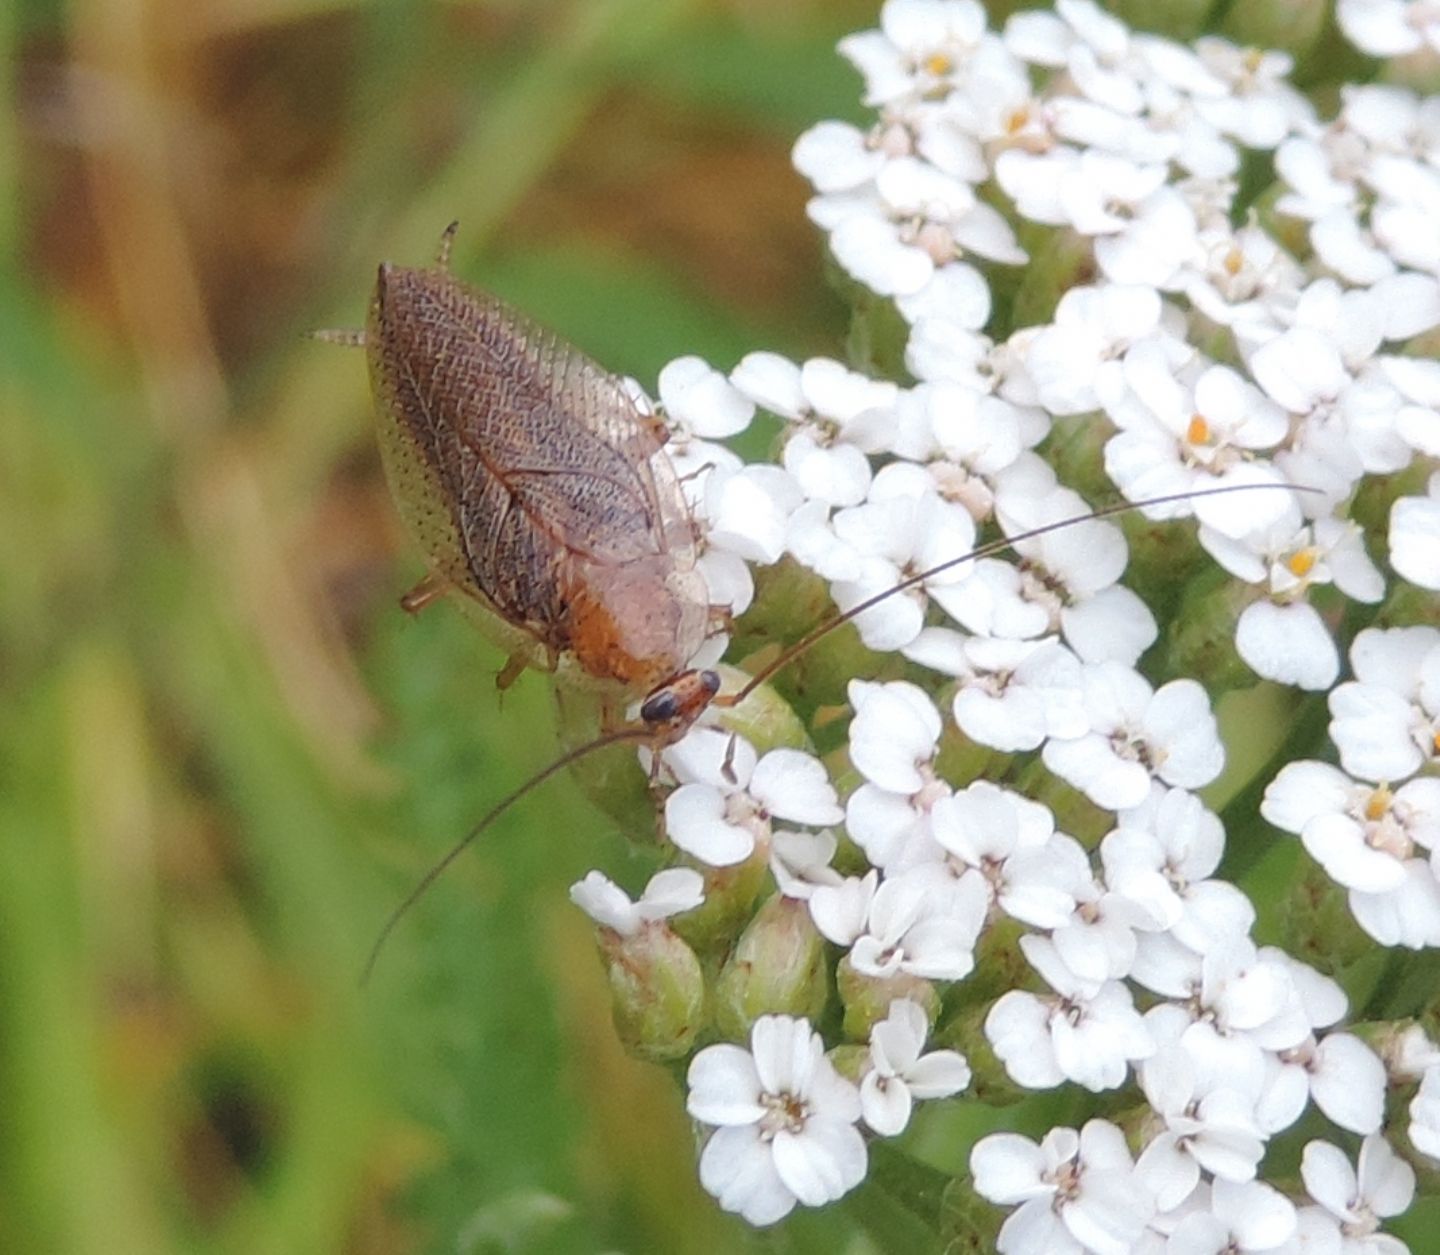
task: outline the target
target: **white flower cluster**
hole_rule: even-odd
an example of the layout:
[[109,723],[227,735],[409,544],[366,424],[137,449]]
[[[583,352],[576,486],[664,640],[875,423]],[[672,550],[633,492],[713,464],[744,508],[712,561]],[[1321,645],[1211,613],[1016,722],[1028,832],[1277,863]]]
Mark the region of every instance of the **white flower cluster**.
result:
[[[751,353],[726,375],[694,357],[670,363],[658,385],[675,461],[701,524],[711,600],[741,615],[755,596],[751,567],[788,560],[821,577],[870,650],[900,654],[936,682],[851,680],[847,754],[857,784],[842,801],[820,758],[699,726],[664,754],[668,838],[699,866],[731,869],[760,856],[857,980],[897,991],[853,1083],[836,1071],[808,1020],[775,1014],[755,1020],[749,1045],[708,1045],[691,1062],[689,1112],[714,1131],[701,1154],[701,1180],[724,1206],[759,1224],[839,1197],[864,1177],[867,1150],[858,1125],[888,1137],[907,1127],[913,1100],[959,1093],[971,1069],[955,1050],[924,1053],[943,983],[965,981],[996,922],[1014,921],[1032,979],[994,999],[982,1021],[989,1048],[1017,1087],[1113,1090],[1135,1080],[1146,1106],[1134,1157],[1118,1127],[1098,1120],[1041,1141],[998,1133],[974,1148],[974,1189],[1012,1212],[998,1246],[1008,1252],[1267,1250],[1403,1250],[1375,1229],[1410,1204],[1415,1176],[1381,1137],[1387,1077],[1406,1073],[1339,1025],[1348,1008],[1339,984],[1250,936],[1256,912],[1239,888],[1216,877],[1226,835],[1194,791],[1217,779],[1225,757],[1206,687],[1189,676],[1154,684],[1136,667],[1159,633],[1152,609],[1121,582],[1130,556],[1120,527],[1098,519],[1015,542],[1013,554],[957,563],[986,534],[1014,537],[1088,512],[1049,452],[1079,430],[1102,432],[1104,473],[1155,522],[1189,517],[1231,594],[1234,650],[1258,676],[1329,696],[1340,766],[1293,762],[1272,782],[1262,809],[1347,889],[1356,919],[1382,945],[1440,945],[1440,629],[1418,627],[1360,632],[1342,684],[1336,604],[1384,600],[1387,582],[1349,508],[1367,479],[1415,473],[1440,456],[1440,367],[1400,344],[1440,326],[1440,105],[1389,87],[1352,87],[1327,123],[1286,80],[1291,60],[1202,37],[1191,46],[1130,30],[1090,0],[1062,0],[991,30],[977,0],[885,0],[878,28],[842,40],[877,117],[870,129],[823,121],[796,142],[793,161],[817,189],[808,211],[853,282],[892,301],[906,327],[907,384],[869,378],[836,361]],[[1037,758],[1110,819],[1097,844],[1063,833],[1052,810],[1003,783],[951,784],[940,760],[953,745]],[[1440,469],[1426,491],[1393,501],[1387,551],[1398,582],[1440,589]],[[1311,1141],[1303,1157],[1307,1204],[1257,1180],[1268,1143],[1311,1105],[1364,1140],[1357,1171],[1335,1146]],[[1361,47],[1392,53],[1438,40],[1434,4],[1341,0],[1340,22]],[[1068,288],[1040,322],[995,338],[992,281],[1020,311],[1021,238]],[[608,929],[638,928],[695,903],[689,882],[659,885],[634,907],[597,881],[576,897]],[[1274,211],[1307,246],[1295,255],[1236,196],[1243,159],[1268,152],[1281,183]],[[746,465],[724,446],[762,409],[785,426],[780,465]],[[1426,1063],[1409,1134],[1418,1150],[1440,1154],[1440,1064]]]

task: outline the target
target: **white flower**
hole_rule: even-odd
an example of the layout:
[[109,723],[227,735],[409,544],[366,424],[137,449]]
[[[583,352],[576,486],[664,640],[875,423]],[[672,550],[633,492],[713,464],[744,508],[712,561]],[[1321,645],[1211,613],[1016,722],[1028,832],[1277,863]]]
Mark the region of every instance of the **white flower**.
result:
[[880,29],[848,36],[839,43],[839,50],[866,78],[865,104],[873,106],[930,96],[962,80],[973,55],[985,40],[994,40],[986,31],[986,12],[976,0],[886,0],[880,15]]
[[1119,814],[1119,825],[1101,841],[1100,854],[1108,886],[1140,907],[1150,919],[1152,928],[1168,930],[1180,944],[1201,955],[1217,943],[1247,935],[1255,917],[1254,907],[1240,889],[1212,877],[1223,855],[1225,838],[1221,821],[1190,792],[1154,785],[1144,803]]
[[884,1136],[896,1136],[908,1125],[914,1100],[949,1097],[968,1087],[972,1073],[963,1056],[950,1049],[921,1054],[930,1028],[924,1011],[918,1004],[905,998],[892,1001],[887,1017],[872,1027],[870,1037],[870,1066],[862,1078],[860,1090],[863,1119],[870,1128]]
[[623,936],[633,936],[649,923],[656,922],[698,907],[704,900],[704,882],[700,872],[687,868],[669,868],[652,875],[639,901],[632,901],[621,888],[598,871],[592,871],[582,880],[571,886],[569,898],[598,924]]
[[1219,1178],[1197,1195],[1196,1208],[1179,1220],[1171,1231],[1165,1249],[1167,1255],[1252,1255],[1281,1250],[1297,1231],[1298,1219],[1295,1206],[1275,1188],[1263,1182],[1249,1181],[1239,1182]]
[[[1227,366],[1212,365],[1198,371],[1189,384],[1177,375],[1160,343],[1152,340],[1137,344],[1124,359],[1125,390],[1106,409],[1121,430],[1106,443],[1106,471],[1126,496],[1134,501],[1233,485],[1285,485],[1286,480],[1272,464],[1255,458],[1255,452],[1277,446],[1289,432],[1285,413]],[[1234,538],[1271,525],[1293,508],[1293,493],[1258,490],[1145,507],[1141,511],[1150,518],[1182,517],[1193,512],[1203,524]]]
[[[1058,484],[1049,468],[1032,456],[1025,456],[1006,469],[995,481],[996,514],[1019,559],[1015,593],[1020,600],[1045,612],[1046,631],[1058,630],[1083,662],[1115,661],[1131,666],[1154,641],[1158,631],[1152,614],[1138,596],[1117,584],[1128,561],[1128,549],[1120,528],[1108,521],[1084,518],[1090,508],[1080,495]],[[960,592],[942,588],[934,595],[961,622],[967,621]],[[1025,533],[1048,527],[1054,529],[1026,539],[1018,539]]]
[[1371,1048],[1354,1035],[1333,1031],[1317,1042],[1312,1038],[1279,1056],[1282,1066],[1302,1070],[1311,1097],[1319,1109],[1340,1127],[1361,1134],[1371,1134],[1380,1129],[1384,1113],[1386,1075],[1383,1063]]
[[883,979],[901,972],[936,980],[960,980],[974,969],[973,949],[985,921],[987,894],[979,877],[952,878],[942,867],[928,863],[882,880],[867,903],[862,931],[854,933],[853,920],[837,921],[830,890],[818,889],[810,900],[811,915],[820,933],[841,944],[851,943],[849,959],[856,971]]
[[980,872],[997,906],[1009,916],[1038,928],[1058,928],[1070,917],[1091,877],[1089,859],[1077,841],[1055,831],[1053,817],[1045,806],[986,781],[976,781],[964,790],[935,802],[932,812],[931,835],[960,866]]
[[984,1033],[1012,1080],[1026,1088],[1053,1088],[1068,1079],[1094,1092],[1116,1088],[1124,1082],[1130,1062],[1147,1057],[1155,1048],[1154,1040],[1134,1007],[1130,991],[1119,981],[1094,982],[1081,980],[1070,971],[1047,938],[1027,934],[1019,940],[1026,957],[1055,992],[1049,996],[1014,989],[1000,996],[985,1019]]
[[1384,596],[1384,580],[1366,553],[1359,525],[1333,518],[1322,518],[1303,526],[1295,501],[1285,498],[1285,512],[1272,524],[1237,540],[1202,526],[1199,541],[1223,567],[1239,578],[1261,584],[1268,596],[1245,607],[1236,626],[1236,651],[1261,677],[1315,691],[1331,688],[1339,674],[1339,653],[1320,614],[1305,600],[1311,587],[1332,583],[1354,599],[1375,604]]
[[883,296],[913,296],[921,292],[968,252],[1010,265],[1028,260],[1004,216],[977,199],[968,183],[920,156],[903,155],[886,162],[867,189],[816,196],[806,207],[811,220],[829,233],[830,248],[837,262],[858,281]]
[[[818,123],[800,135],[793,146],[791,156],[794,167],[822,193],[849,191],[867,184],[883,166],[888,157],[884,147],[885,133],[883,129],[868,134],[847,123],[827,119]],[[908,151],[908,135],[903,142]]]
[[1165,1125],[1141,1152],[1136,1170],[1155,1196],[1158,1208],[1165,1212],[1179,1205],[1197,1186],[1202,1169],[1225,1181],[1240,1182],[1252,1180],[1265,1149],[1265,1139],[1255,1119],[1256,1095],[1234,1087],[1234,1078],[1210,1077],[1203,1086],[1193,1059],[1181,1043],[1170,1043],[1139,1065],[1140,1083],[1151,1108]]
[[1002,1255],[1079,1255],[1084,1251],[1102,1255],[1129,1255],[1154,1212],[1153,1200],[1137,1176],[1121,1130],[1106,1121],[1092,1120],[1078,1134],[1071,1128],[1053,1128],[1039,1145],[1013,1132],[992,1134],[975,1143],[969,1162],[977,1194],[1000,1206],[1018,1206],[1003,1224],[996,1247]]
[[1357,1168],[1353,1168],[1342,1150],[1324,1141],[1308,1142],[1302,1155],[1301,1174],[1309,1195],[1341,1225],[1346,1239],[1345,1249],[1368,1255],[1402,1255],[1408,1249],[1399,1240],[1378,1233],[1382,1219],[1403,1213],[1411,1205],[1415,1190],[1415,1171],[1377,1134],[1370,1135],[1362,1142]]
[[1435,1160],[1440,1161],[1440,1066],[1431,1066],[1425,1072],[1418,1090],[1411,1101],[1409,1110],[1410,1122],[1407,1132],[1410,1142],[1417,1150]]
[[1039,641],[1011,641],[966,636],[946,628],[927,628],[903,651],[907,657],[940,672],[956,676],[959,681],[952,708],[956,725],[974,741],[1005,751],[1036,750],[1049,735],[1078,736],[1089,730],[1082,703],[1080,662],[1051,638]]
[[1336,768],[1316,761],[1287,764],[1267,788],[1260,813],[1276,826],[1299,834],[1307,849],[1333,879],[1351,891],[1351,908],[1363,928],[1385,944],[1418,947],[1440,944],[1440,888],[1416,848],[1431,852],[1440,847],[1440,779],[1416,779],[1396,789],[1357,783]]
[[866,453],[882,449],[898,389],[888,381],[873,380],[827,358],[811,359],[799,366],[775,353],[755,352],[744,356],[731,374],[731,383],[754,403],[791,422],[783,462],[806,498],[834,505],[853,504],[863,499],[871,477]]
[[862,1181],[868,1164],[865,1143],[855,1125],[861,1114],[859,1090],[837,1073],[824,1054],[823,1042],[807,1021],[786,1016],[762,1016],[752,1026],[750,1051],[727,1043],[702,1049],[689,1064],[687,1110],[695,1119],[717,1127],[702,1151],[699,1168],[701,1183],[724,1207],[758,1226],[773,1223],[791,1212],[796,1202],[815,1207],[836,1200]]
[[[918,494],[900,493],[888,495],[897,478],[873,482],[869,501],[837,512],[832,523],[836,536],[851,547],[858,559],[856,576],[834,582],[831,592],[840,610],[850,611],[892,589],[897,582],[968,554],[975,546],[974,518],[962,507],[941,499],[922,472],[913,485],[906,476],[905,487],[920,487]],[[921,631],[928,594],[967,579],[969,563],[963,563],[929,576],[922,583],[860,611],[853,620],[865,645],[876,650],[894,650],[910,644]]]
[[1223,765],[1224,752],[1205,691],[1195,680],[1175,680],[1154,692],[1141,675],[1117,663],[1101,663],[1084,669],[1085,701],[1091,731],[1075,740],[1048,739],[1041,753],[1046,766],[1101,806],[1113,810],[1136,806],[1146,798],[1153,778],[1183,788],[1196,788],[1216,778]]
[[1440,15],[1427,0],[1339,0],[1336,16],[1341,29],[1349,40],[1363,51],[1377,57],[1401,56],[1419,50],[1428,44],[1433,51],[1440,52]]
[[747,428],[754,414],[754,405],[730,384],[724,375],[694,355],[677,358],[662,369],[658,381],[660,399],[668,416],[692,434],[707,439],[723,439],[738,434]]
[[[757,464],[735,471],[716,467],[706,479],[704,493],[705,540],[708,548],[724,550],[750,563],[769,564],[778,560],[784,553],[788,519],[803,500],[800,488],[786,472],[778,467]],[[731,609],[738,615],[747,607],[742,605]]]
[[1121,360],[1126,350],[1155,332],[1161,323],[1162,303],[1152,287],[1113,285],[1071,288],[1060,298],[1051,322],[1024,343],[1023,364],[1039,402],[1054,415],[1080,414],[1100,407],[1107,399],[1118,395],[1123,386]]
[[1440,471],[1430,477],[1427,496],[1402,497],[1396,500],[1391,509],[1388,532],[1391,563],[1397,573],[1418,586],[1440,591]]
[[837,846],[837,840],[829,830],[817,833],[779,830],[772,834],[770,865],[778,888],[787,897],[808,900],[817,888],[839,886],[844,880],[831,865]]
[[758,759],[748,742],[714,729],[696,728],[678,745],[667,751],[667,761],[683,783],[665,799],[666,833],[677,846],[711,866],[729,866],[747,860],[758,841],[769,837],[771,817],[816,826],[839,822],[844,815],[821,762],[809,755],[794,749],[776,749]]
[[850,682],[849,696],[856,713],[849,730],[850,761],[866,780],[846,800],[846,828],[874,866],[888,869],[899,857],[908,843],[926,823],[933,804],[951,791],[933,771],[933,761],[942,728],[941,716],[928,695],[917,686],[902,681],[881,685],[859,680]]
[[1330,736],[1339,750],[1342,766],[1350,775],[1376,781],[1403,779],[1440,755],[1440,630],[1427,627],[1384,629],[1368,628],[1357,634],[1350,655],[1356,681],[1342,684],[1330,693]]

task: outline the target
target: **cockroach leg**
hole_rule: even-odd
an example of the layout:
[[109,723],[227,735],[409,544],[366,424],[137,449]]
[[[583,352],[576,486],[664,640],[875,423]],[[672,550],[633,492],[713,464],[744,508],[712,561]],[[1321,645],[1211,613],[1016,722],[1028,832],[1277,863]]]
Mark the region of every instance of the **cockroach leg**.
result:
[[722,774],[727,783],[733,786],[738,785],[738,778],[734,768],[734,760],[738,739],[738,734],[732,731],[727,746],[721,768]]
[[345,347],[364,348],[366,344],[366,334],[363,329],[353,328],[332,328],[315,330],[308,333],[308,338],[316,341],[335,344]]
[[663,844],[666,838],[665,815],[665,804],[667,793],[659,778],[663,760],[659,749],[654,749],[651,753],[647,786],[652,805],[656,840],[657,844]]
[[503,693],[516,681],[528,666],[528,659],[523,653],[510,656],[501,670],[496,674],[495,683],[497,690]]
[[730,606],[724,605],[710,605],[708,609],[707,638],[722,634],[729,634],[733,630],[735,623],[735,617]]
[[430,572],[401,597],[399,604],[406,613],[416,615],[426,607],[444,596],[452,586],[448,581]]
[[602,735],[607,735],[620,730],[628,725],[625,716],[625,710],[622,704],[607,696],[601,699],[599,711],[599,722]]
[[450,268],[450,261],[453,242],[459,227],[459,223],[457,219],[451,222],[442,234],[436,257],[436,267],[443,272],[448,272]]

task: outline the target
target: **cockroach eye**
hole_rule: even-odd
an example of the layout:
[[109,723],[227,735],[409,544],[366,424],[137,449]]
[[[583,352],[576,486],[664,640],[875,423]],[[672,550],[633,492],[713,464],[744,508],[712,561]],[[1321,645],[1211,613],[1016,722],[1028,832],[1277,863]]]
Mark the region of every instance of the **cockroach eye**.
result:
[[[640,715],[642,720],[648,724],[666,723],[674,719],[679,715],[681,707],[680,699],[673,690],[666,688],[650,696],[641,706]],[[710,692],[718,690],[719,678],[717,674],[715,686]]]

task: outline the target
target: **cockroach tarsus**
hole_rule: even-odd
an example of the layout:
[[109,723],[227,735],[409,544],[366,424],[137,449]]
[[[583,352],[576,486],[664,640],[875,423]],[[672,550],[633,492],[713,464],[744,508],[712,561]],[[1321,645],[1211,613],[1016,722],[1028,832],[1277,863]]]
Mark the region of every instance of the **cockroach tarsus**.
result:
[[[446,229],[433,268],[380,265],[366,329],[316,332],[315,339],[366,348],[386,476],[406,525],[426,555],[431,571],[400,600],[411,614],[456,590],[509,658],[496,681],[502,689],[529,666],[553,672],[561,683],[590,688],[602,696],[602,734],[562,755],[498,802],[424,874],[386,919],[368,955],[361,979],[367,981],[393,928],[441,875],[497,818],[557,773],[599,750],[627,742],[651,748],[653,789],[661,750],[681,738],[709,707],[733,708],[819,640],[879,604],[945,572],[1064,528],[1147,507],[1276,485],[1235,485],[1114,504],[989,542],[922,571],[819,623],[730,693],[721,693],[719,672],[687,665],[726,610],[711,607],[696,561],[697,531],[664,446],[669,432],[658,417],[642,412],[617,377],[494,297],[459,282],[448,268],[457,223]],[[638,724],[621,725],[618,709],[640,697]]]

